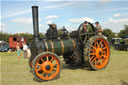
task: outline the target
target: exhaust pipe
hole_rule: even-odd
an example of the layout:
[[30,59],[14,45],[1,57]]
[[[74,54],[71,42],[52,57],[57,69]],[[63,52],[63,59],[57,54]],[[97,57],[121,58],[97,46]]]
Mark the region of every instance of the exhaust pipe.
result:
[[32,10],[33,22],[33,27],[34,35],[33,36],[36,41],[40,40],[39,39],[39,29],[38,16],[38,6],[32,6]]

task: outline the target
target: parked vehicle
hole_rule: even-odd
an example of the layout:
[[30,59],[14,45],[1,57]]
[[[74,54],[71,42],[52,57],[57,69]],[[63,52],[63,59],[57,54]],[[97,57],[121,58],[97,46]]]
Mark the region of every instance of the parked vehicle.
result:
[[9,46],[7,42],[3,41],[0,41],[0,52],[7,52],[9,50]]
[[128,38],[122,38],[124,39],[120,38],[113,38],[111,42],[112,46],[117,50],[123,50],[128,51]]
[[20,47],[22,50],[23,46],[22,43],[26,42],[26,39],[22,37],[16,36],[11,36],[9,39],[9,48],[13,51],[17,50],[16,49],[17,44],[18,42]]

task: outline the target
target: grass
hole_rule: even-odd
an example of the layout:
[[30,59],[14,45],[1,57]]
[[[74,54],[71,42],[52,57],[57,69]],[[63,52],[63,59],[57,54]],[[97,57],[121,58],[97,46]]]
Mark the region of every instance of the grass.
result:
[[34,77],[32,73],[31,74],[30,69],[28,65],[28,59],[24,59],[23,56],[18,61],[17,55],[14,51],[14,53],[7,53],[1,52],[0,55],[0,64],[1,68],[0,71],[1,75],[0,77],[1,85],[128,85],[128,52],[124,51],[118,51],[111,49],[111,56],[110,61],[106,69],[98,71],[90,71],[89,69],[85,68],[78,67],[78,68],[71,67],[63,62],[62,61],[63,68],[62,66],[62,70],[60,74],[60,78],[59,78],[56,80],[54,80],[46,82],[38,82],[33,79]]

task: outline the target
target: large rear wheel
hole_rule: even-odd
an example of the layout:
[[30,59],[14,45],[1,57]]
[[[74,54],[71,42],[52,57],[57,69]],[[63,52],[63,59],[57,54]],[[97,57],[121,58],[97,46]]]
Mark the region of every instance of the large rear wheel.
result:
[[86,63],[88,67],[89,66],[91,69],[95,70],[99,70],[102,69],[106,67],[109,61],[110,55],[110,50],[109,45],[106,39],[103,38],[105,37],[99,36],[94,36],[89,39],[84,47],[84,53],[83,51],[84,55],[85,65]]
[[35,77],[38,81],[45,81],[54,79],[58,78],[59,74],[61,70],[61,63],[57,55],[53,53],[49,52],[45,52],[41,53],[37,56],[36,57],[33,61],[32,63],[33,65],[32,66],[32,70]]

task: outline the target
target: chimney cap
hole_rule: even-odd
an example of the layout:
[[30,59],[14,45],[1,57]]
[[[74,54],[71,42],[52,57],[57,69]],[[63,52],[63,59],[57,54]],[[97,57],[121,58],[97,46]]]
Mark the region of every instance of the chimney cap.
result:
[[32,8],[38,8],[38,6],[32,6]]

